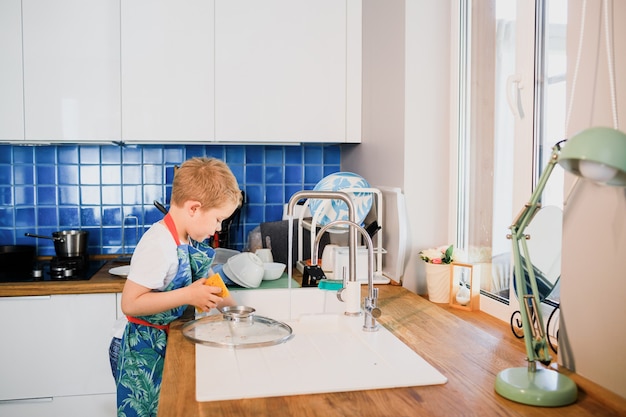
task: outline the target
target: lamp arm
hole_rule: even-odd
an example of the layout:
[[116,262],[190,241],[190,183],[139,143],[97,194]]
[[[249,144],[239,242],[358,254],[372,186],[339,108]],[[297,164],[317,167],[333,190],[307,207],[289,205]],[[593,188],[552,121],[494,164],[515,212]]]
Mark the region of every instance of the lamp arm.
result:
[[[536,279],[530,258],[526,241],[529,237],[523,233],[541,207],[540,199],[549,178],[558,161],[560,147],[558,143],[552,148],[551,157],[539,180],[537,185],[530,198],[510,227],[512,233],[506,237],[511,238],[514,261],[515,281],[517,290],[528,361],[531,368],[535,368],[535,361],[539,361],[548,366],[552,359],[549,352],[549,348],[543,328],[543,323]],[[522,262],[525,262],[528,273],[531,288],[529,294],[524,278]]]

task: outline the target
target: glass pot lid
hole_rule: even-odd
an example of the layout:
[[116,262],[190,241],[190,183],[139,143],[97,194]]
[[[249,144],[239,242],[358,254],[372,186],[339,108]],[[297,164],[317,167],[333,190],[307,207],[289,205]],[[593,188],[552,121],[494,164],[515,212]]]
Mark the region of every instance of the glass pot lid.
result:
[[230,348],[251,348],[275,345],[288,341],[293,335],[292,328],[285,323],[269,318],[255,315],[253,308],[244,306],[224,307],[221,315],[214,315],[201,318],[190,322],[184,325],[182,330],[185,337],[196,343],[215,347]]

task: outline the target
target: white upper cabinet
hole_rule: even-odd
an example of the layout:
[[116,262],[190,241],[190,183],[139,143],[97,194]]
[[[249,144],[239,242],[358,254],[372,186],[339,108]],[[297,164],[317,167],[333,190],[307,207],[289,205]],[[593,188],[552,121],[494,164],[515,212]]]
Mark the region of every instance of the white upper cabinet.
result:
[[215,139],[221,141],[296,142],[360,142],[361,126],[361,0],[215,0]]
[[22,47],[21,0],[1,0],[0,5],[0,58],[0,140],[24,140],[23,88]]
[[32,141],[57,141],[68,142],[121,140],[120,81],[120,2],[108,0],[23,0],[24,109],[25,117],[25,139]]
[[214,141],[214,2],[210,0],[121,0],[122,102],[122,136],[124,141],[172,142],[177,141]]

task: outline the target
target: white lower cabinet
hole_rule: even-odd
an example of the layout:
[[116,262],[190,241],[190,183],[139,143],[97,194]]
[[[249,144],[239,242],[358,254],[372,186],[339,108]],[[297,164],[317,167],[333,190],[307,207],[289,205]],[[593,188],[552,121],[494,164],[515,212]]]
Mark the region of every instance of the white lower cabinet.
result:
[[115,415],[115,384],[111,374],[108,356],[108,349],[111,338],[111,330],[117,314],[116,294],[81,294],[22,297],[0,297],[0,315],[5,318],[4,335],[0,348],[0,368],[2,372],[0,379],[0,416],[20,415]]

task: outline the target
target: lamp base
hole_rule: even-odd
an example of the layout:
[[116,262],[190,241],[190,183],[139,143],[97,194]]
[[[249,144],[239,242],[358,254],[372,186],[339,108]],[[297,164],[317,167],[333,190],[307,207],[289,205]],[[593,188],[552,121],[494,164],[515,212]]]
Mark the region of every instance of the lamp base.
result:
[[570,378],[553,370],[539,369],[532,371],[527,368],[519,367],[521,368],[511,368],[501,371],[497,376],[495,386],[496,392],[503,397],[513,401],[533,406],[554,407],[569,405],[575,402],[577,398],[577,386]]

